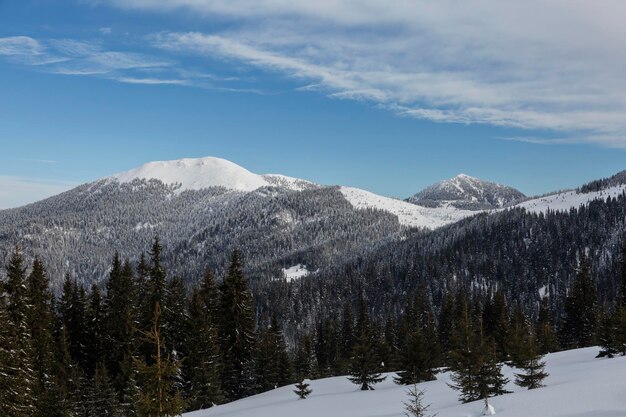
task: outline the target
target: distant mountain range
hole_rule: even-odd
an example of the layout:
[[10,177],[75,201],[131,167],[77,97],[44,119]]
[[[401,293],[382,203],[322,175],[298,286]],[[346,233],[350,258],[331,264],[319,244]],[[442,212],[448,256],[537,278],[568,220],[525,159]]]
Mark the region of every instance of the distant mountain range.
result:
[[281,279],[297,265],[299,271],[313,271],[357,257],[362,257],[381,246],[431,231],[483,212],[493,212],[517,205],[537,212],[551,209],[564,210],[623,191],[623,185],[598,186],[586,194],[574,191],[531,200],[513,188],[480,180],[463,174],[430,186],[405,201],[381,196],[353,187],[319,185],[305,180],[279,175],[257,175],[229,161],[217,158],[202,158],[149,163],[138,168],[77,187],[59,195],[23,207],[0,211],[0,256],[5,256],[16,245],[22,246],[27,256],[39,256],[48,268],[53,282],[58,286],[66,272],[87,283],[100,281],[106,275],[114,250],[133,260],[148,249],[154,236],[159,235],[165,245],[164,255],[171,272],[182,275],[193,282],[207,265],[219,274],[224,270],[230,251],[240,247],[246,258],[247,271],[253,279],[266,280]]

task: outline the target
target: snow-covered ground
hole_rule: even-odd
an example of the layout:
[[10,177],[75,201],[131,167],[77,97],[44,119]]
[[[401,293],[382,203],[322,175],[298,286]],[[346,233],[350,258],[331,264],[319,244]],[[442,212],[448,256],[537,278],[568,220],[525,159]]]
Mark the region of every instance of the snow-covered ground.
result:
[[430,229],[435,229],[458,221],[464,218],[477,214],[478,211],[463,210],[450,206],[434,208],[423,207],[400,200],[381,196],[361,189],[343,186],[339,189],[345,197],[355,208],[360,209],[372,208],[386,211],[397,216],[400,223],[406,226]]
[[[551,374],[545,381],[546,387],[530,391],[522,389],[510,382],[508,387],[513,393],[489,399],[497,415],[506,417],[626,417],[626,358],[595,359],[598,348],[587,348],[551,354],[546,357],[547,371]],[[293,386],[288,386],[228,404],[186,414],[183,417],[404,417],[402,401],[407,401],[406,393],[407,387],[395,385],[389,375],[386,381],[377,385],[375,391],[360,391],[344,377],[338,377],[311,381],[313,392],[307,400],[299,400],[293,392]],[[448,387],[449,374],[439,374],[438,380],[420,384],[419,388],[425,391],[424,402],[431,404],[430,413],[442,417],[472,417],[481,415],[485,404],[481,401],[463,404],[457,400],[457,392]],[[504,368],[505,374],[513,380],[512,369]]]
[[288,268],[283,268],[282,271],[284,278],[288,281],[295,280],[306,276],[311,273],[306,266],[301,264],[298,264]]
[[582,205],[586,205],[590,202],[597,199],[606,200],[610,197],[614,198],[622,194],[626,189],[626,185],[619,185],[595,192],[585,193],[578,193],[575,191],[568,191],[538,198],[526,201],[515,206],[516,207],[525,208],[528,212],[539,213],[545,213],[549,210],[554,211],[568,211],[573,208],[577,209]]

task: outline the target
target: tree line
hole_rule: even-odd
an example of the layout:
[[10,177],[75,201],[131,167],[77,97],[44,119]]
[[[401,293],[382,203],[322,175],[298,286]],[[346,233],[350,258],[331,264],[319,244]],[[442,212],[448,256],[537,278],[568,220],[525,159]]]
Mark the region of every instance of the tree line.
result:
[[369,390],[385,378],[383,372],[395,372],[394,381],[407,386],[434,379],[440,370],[452,370],[452,388],[459,390],[459,400],[468,402],[506,393],[507,381],[500,370],[505,363],[517,368],[515,384],[531,389],[541,387],[546,376],[541,358],[546,352],[602,344],[602,356],[626,355],[626,255],[622,263],[621,295],[617,304],[599,306],[588,258],[582,257],[575,280],[564,301],[565,311],[556,324],[544,297],[533,320],[516,301],[508,300],[503,289],[488,291],[479,296],[462,285],[446,293],[436,309],[425,283],[409,296],[397,315],[373,318],[367,297],[355,293],[354,302],[346,302],[341,315],[324,318],[303,332],[293,346],[287,347],[279,315],[264,316],[258,313],[244,273],[241,253],[234,251],[227,271],[219,283],[208,268],[198,284],[188,289],[182,277],[169,277],[161,261],[162,246],[156,237],[148,256],[142,255],[136,266],[115,253],[106,282],[87,289],[74,278],[66,276],[60,296],[53,296],[45,267],[37,258],[28,268],[18,247],[13,251],[0,284],[0,411],[3,416],[89,417],[94,416],[175,416],[184,411],[206,408],[299,381],[298,395],[303,399],[311,393],[303,379],[345,375],[362,390]]

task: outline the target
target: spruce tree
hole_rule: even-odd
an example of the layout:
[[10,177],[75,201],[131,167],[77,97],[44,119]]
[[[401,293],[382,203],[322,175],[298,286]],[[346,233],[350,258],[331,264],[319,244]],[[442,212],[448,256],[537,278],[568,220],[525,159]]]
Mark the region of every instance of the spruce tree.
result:
[[362,298],[359,303],[359,311],[356,329],[358,333],[358,337],[353,348],[349,371],[349,380],[353,383],[359,385],[361,390],[373,390],[374,385],[381,382],[387,378],[380,374],[380,359],[378,356],[373,336],[371,332],[371,324],[365,301]]
[[231,401],[251,394],[256,391],[256,378],[254,374],[255,326],[252,296],[244,276],[241,256],[238,250],[235,250],[232,255],[228,272],[220,287],[220,324],[219,328],[222,354],[223,358],[222,387],[226,398]]
[[571,349],[590,346],[594,343],[596,335],[597,315],[597,305],[596,290],[591,275],[591,266],[589,258],[585,256],[581,260],[576,279],[566,298],[564,316],[560,330],[560,335],[563,346]]
[[300,339],[297,345],[296,351],[293,362],[294,374],[297,380],[312,379],[316,376],[316,358],[311,335],[305,334]]
[[418,388],[417,384],[413,384],[413,386],[408,390],[407,394],[409,398],[409,401],[403,403],[405,408],[404,413],[406,417],[433,417],[428,414],[428,410],[431,404],[424,404],[423,402],[424,392]]
[[36,400],[33,393],[36,388],[38,378],[34,371],[35,360],[28,320],[31,307],[27,293],[26,276],[23,257],[18,247],[12,254],[8,263],[6,279],[1,282],[0,305],[2,322],[0,332],[0,402],[4,414],[8,417],[30,417],[36,413]]
[[[195,289],[190,298],[188,317],[189,321],[187,343],[188,356],[184,364],[189,381],[188,396],[188,410],[205,409],[223,402],[224,398],[221,387],[220,376],[221,372],[218,335],[216,324],[215,311],[210,308],[216,301],[212,298],[217,295],[212,293],[208,299],[202,296],[206,294],[207,280],[206,276],[201,290]],[[209,275],[209,286],[213,288],[213,277]]]
[[425,299],[425,288],[421,287],[414,304],[409,305],[402,319],[402,330],[404,334],[400,350],[400,370],[394,379],[397,384],[410,385],[424,381],[429,381],[435,379],[435,368],[439,358],[438,339],[433,312],[429,301]]
[[350,359],[355,340],[354,319],[351,303],[347,302],[344,306],[341,329],[340,340],[340,352],[339,352],[342,371],[346,370],[349,364]]
[[95,368],[93,379],[87,390],[84,402],[85,411],[84,416],[87,417],[127,417],[122,414],[122,409],[119,403],[114,389],[109,378],[107,370],[103,363],[102,363]]
[[186,338],[187,334],[186,327],[188,320],[186,307],[187,303],[186,294],[187,292],[184,280],[179,276],[174,276],[167,284],[166,288],[165,305],[163,312],[163,336],[168,342],[167,349],[178,352],[182,359],[185,357]]
[[302,380],[295,385],[296,389],[294,392],[299,398],[300,399],[305,399],[312,393],[312,389],[310,388],[310,384],[307,383],[303,380]]
[[28,324],[33,352],[33,368],[35,372],[36,381],[33,393],[35,400],[35,417],[46,417],[58,415],[59,401],[59,396],[54,394],[56,389],[54,377],[56,354],[56,346],[53,338],[54,326],[53,296],[49,288],[49,280],[45,269],[40,260],[36,258],[33,263],[32,270],[27,279],[27,294],[30,305],[28,312]]
[[106,341],[105,340],[105,316],[103,303],[101,294],[97,285],[93,284],[89,297],[89,304],[86,313],[86,344],[85,348],[86,362],[85,372],[87,377],[93,377],[96,370],[96,366],[104,361]]
[[541,361],[543,356],[539,353],[536,338],[532,332],[524,340],[522,352],[519,358],[519,363],[518,367],[524,372],[515,373],[515,383],[520,386],[530,389],[534,389],[542,387],[542,381],[549,376],[547,372],[545,372],[545,362]]
[[537,340],[539,353],[545,354],[557,351],[559,349],[556,335],[554,331],[554,326],[549,306],[549,299],[545,297],[541,300],[536,329]]
[[463,402],[469,402],[494,396],[509,392],[505,388],[508,381],[502,374],[501,369],[502,365],[498,362],[495,343],[484,336],[482,323],[475,325],[469,312],[469,308],[466,303],[463,307],[461,318],[454,336],[454,344],[456,348],[451,352],[450,369],[452,373],[450,386],[454,389],[460,391],[459,399]]
[[269,327],[261,334],[258,345],[256,362],[259,388],[262,392],[289,384],[291,382],[291,363],[288,354],[281,327],[275,315],[273,314]]
[[495,294],[492,301],[487,304],[483,311],[483,320],[486,336],[494,340],[496,347],[496,353],[498,361],[504,361],[508,359],[510,352],[509,353],[511,331],[510,327],[509,310],[504,292],[500,289]]
[[113,385],[118,393],[128,389],[132,377],[130,373],[133,368],[132,359],[137,343],[135,332],[139,318],[138,297],[138,289],[130,263],[127,258],[123,264],[117,252],[113,258],[111,270],[106,285],[107,292],[104,300],[105,320],[105,338],[107,345],[107,367]]

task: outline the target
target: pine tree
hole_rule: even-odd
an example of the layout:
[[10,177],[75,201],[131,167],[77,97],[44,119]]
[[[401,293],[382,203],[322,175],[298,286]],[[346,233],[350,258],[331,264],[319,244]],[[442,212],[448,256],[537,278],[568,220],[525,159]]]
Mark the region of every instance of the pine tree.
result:
[[549,376],[545,371],[545,362],[542,361],[542,355],[538,352],[538,348],[535,336],[531,332],[525,339],[523,345],[522,353],[519,359],[519,367],[524,372],[515,374],[515,383],[520,386],[530,389],[534,389],[542,387],[542,381]]
[[459,397],[462,402],[469,402],[490,397],[507,393],[505,387],[508,381],[502,374],[501,369],[502,365],[497,360],[495,343],[484,337],[482,323],[476,326],[471,317],[467,303],[462,308],[462,314],[454,336],[454,345],[458,346],[451,352],[450,369],[452,371],[450,387],[461,392]]
[[[189,410],[204,409],[223,402],[224,398],[221,388],[220,375],[221,370],[220,363],[219,344],[216,324],[215,309],[212,310],[217,294],[213,294],[214,285],[212,277],[208,271],[203,283],[202,289],[193,291],[190,301],[188,317],[189,322],[187,342],[188,357],[184,363],[189,381],[189,395],[188,404]],[[211,295],[206,297],[207,293]]]
[[511,321],[511,327],[507,344],[507,348],[509,355],[510,363],[515,367],[519,367],[525,356],[525,350],[527,347],[527,339],[532,332],[530,322],[528,318],[522,310],[520,305],[517,302],[514,306]]
[[121,407],[119,403],[114,389],[109,378],[107,371],[102,363],[95,368],[93,379],[86,393],[84,404],[85,410],[84,417],[121,417],[123,416]]
[[405,407],[404,413],[406,417],[432,417],[427,413],[430,406],[430,404],[423,404],[424,391],[420,390],[417,385],[418,384],[414,384],[407,393],[409,401],[403,403]]
[[358,333],[358,337],[353,348],[349,371],[349,380],[353,383],[359,385],[361,390],[373,390],[374,385],[383,381],[387,378],[380,375],[380,359],[377,354],[376,348],[371,331],[371,323],[365,302],[362,298],[359,303],[359,312],[356,329]]
[[538,317],[536,328],[536,331],[538,347],[540,353],[545,354],[557,351],[559,347],[554,330],[553,322],[548,303],[549,299],[545,296],[541,301]]
[[259,389],[264,391],[276,388],[291,383],[291,363],[288,354],[281,327],[275,315],[273,315],[269,326],[261,335],[258,345],[256,363]]
[[492,302],[490,301],[485,307],[483,311],[483,320],[486,336],[493,339],[496,345],[497,360],[501,361],[507,360],[509,356],[510,340],[510,333],[514,329],[510,329],[509,310],[504,292],[501,289],[496,292]]
[[94,377],[97,365],[104,361],[105,351],[105,316],[103,303],[100,291],[97,285],[93,284],[89,298],[89,305],[86,312],[86,322],[87,326],[86,331],[87,335],[85,340],[87,344],[85,345],[86,365],[85,372],[87,377]]
[[597,306],[596,289],[591,277],[591,266],[589,258],[584,256],[581,262],[576,279],[565,300],[565,312],[560,331],[560,336],[564,347],[571,348],[577,348],[591,346],[594,342],[596,334],[597,316]]
[[452,340],[455,324],[455,298],[453,292],[447,292],[444,297],[441,303],[441,308],[439,318],[438,337],[441,348],[443,352],[449,352],[452,348]]
[[340,338],[340,349],[339,353],[340,357],[340,366],[343,370],[347,370],[355,340],[354,317],[351,304],[349,302],[344,305]]
[[107,357],[106,363],[112,383],[118,393],[128,389],[131,369],[133,370],[132,359],[137,343],[135,332],[139,316],[137,286],[130,263],[127,258],[123,265],[117,252],[113,258],[111,270],[106,285],[107,292],[104,300],[105,320],[105,338],[107,346]]
[[316,358],[313,346],[312,338],[309,334],[305,334],[300,339],[297,345],[296,351],[293,362],[294,374],[297,380],[301,380],[306,378],[313,379],[316,375]]
[[410,385],[424,381],[429,381],[435,379],[435,367],[439,359],[438,338],[432,309],[429,302],[424,298],[425,288],[421,287],[414,304],[408,306],[402,320],[402,330],[404,334],[400,351],[400,370],[394,379],[397,384]]
[[177,388],[177,380],[181,366],[175,359],[163,354],[164,349],[160,323],[161,311],[160,304],[156,302],[150,332],[143,333],[153,350],[152,364],[148,364],[141,360],[137,361],[139,371],[140,387],[136,408],[139,417],[172,417],[180,415],[184,406],[180,391]]
[[58,415],[59,401],[58,395],[51,395],[56,391],[54,376],[56,353],[56,349],[53,337],[54,325],[53,297],[49,287],[49,280],[45,269],[40,260],[36,258],[33,263],[32,271],[27,278],[27,294],[30,304],[27,317],[33,351],[33,368],[35,372],[36,381],[33,393],[35,400],[35,417],[48,417]]
[[299,383],[295,384],[296,390],[293,391],[298,395],[299,399],[305,399],[312,393],[312,389],[310,389],[310,384],[306,383],[303,378]]
[[147,268],[147,280],[146,284],[147,293],[146,302],[144,306],[143,317],[144,328],[147,328],[151,326],[155,306],[158,304],[162,307],[164,305],[166,288],[166,272],[161,263],[161,257],[162,247],[158,236],[154,239],[150,254],[151,264],[148,266],[139,264],[141,267],[139,272],[140,278],[146,271],[144,268]]
[[186,357],[186,335],[188,334],[186,327],[188,320],[186,307],[187,303],[186,296],[187,291],[184,280],[180,276],[175,276],[168,282],[166,287],[165,304],[163,310],[163,336],[168,344],[166,348],[171,351],[175,351],[181,359]]
[[12,417],[32,416],[36,411],[36,405],[33,393],[37,385],[37,378],[34,368],[34,352],[28,322],[29,313],[31,306],[27,295],[26,276],[23,258],[19,249],[17,247],[9,259],[6,279],[1,282],[0,303],[1,317],[2,321],[0,331],[0,402],[5,416]]
[[223,358],[222,387],[227,400],[235,400],[256,392],[256,378],[254,374],[255,328],[252,297],[243,273],[243,267],[239,251],[235,250],[232,255],[229,270],[220,287],[221,298],[220,303],[220,332],[221,350]]

